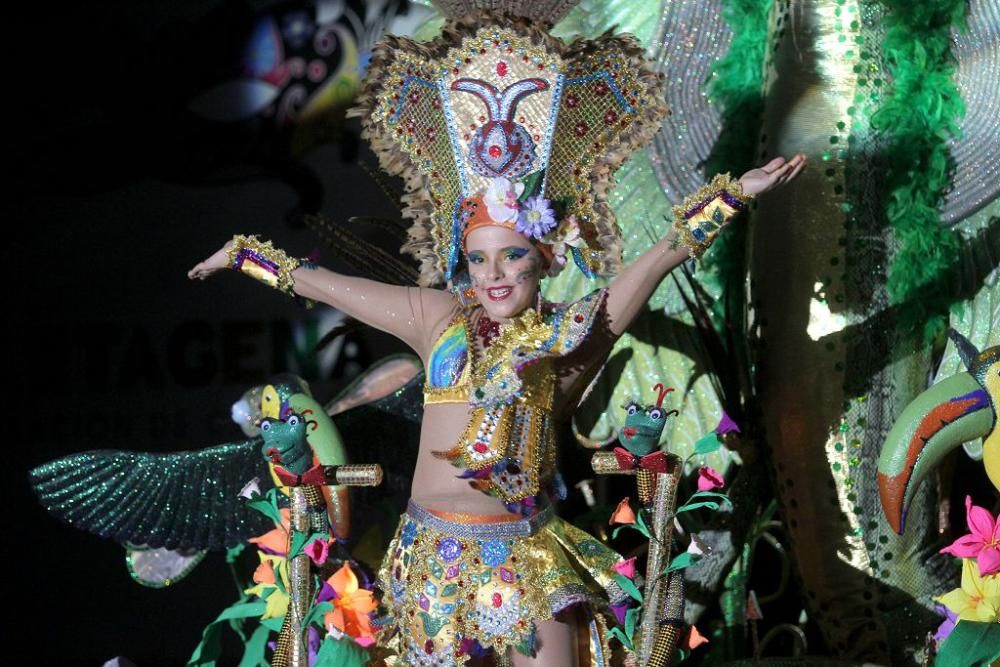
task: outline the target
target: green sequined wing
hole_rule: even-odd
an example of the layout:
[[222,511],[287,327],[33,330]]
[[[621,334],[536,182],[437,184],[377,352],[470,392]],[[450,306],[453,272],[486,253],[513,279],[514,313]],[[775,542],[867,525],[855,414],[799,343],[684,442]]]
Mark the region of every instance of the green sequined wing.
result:
[[97,450],[72,455],[46,463],[29,472],[30,483],[42,505],[51,513],[75,527],[121,543],[176,550],[216,550],[233,546],[272,527],[264,516],[248,508],[238,494],[251,479],[260,478],[262,488],[272,484],[265,459],[260,454],[261,439],[255,439],[198,450],[161,454],[108,450]]

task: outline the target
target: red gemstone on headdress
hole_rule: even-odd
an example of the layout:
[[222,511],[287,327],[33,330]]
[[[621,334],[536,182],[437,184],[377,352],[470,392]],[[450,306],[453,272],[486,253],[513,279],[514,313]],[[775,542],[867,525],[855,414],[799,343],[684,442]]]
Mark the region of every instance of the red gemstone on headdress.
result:
[[502,597],[500,593],[493,593],[492,598],[492,603],[495,608],[501,607],[503,603]]
[[488,446],[481,442],[476,442],[473,446],[474,450],[479,453],[484,453],[488,450]]
[[502,152],[501,148],[496,145],[491,145],[488,150],[490,156],[494,158],[498,158],[501,156]]
[[424,648],[425,652],[429,655],[433,654],[434,650],[434,644],[432,640],[428,639],[425,643]]
[[503,61],[499,61],[496,66],[496,72],[498,76],[503,77],[508,73],[508,65]]

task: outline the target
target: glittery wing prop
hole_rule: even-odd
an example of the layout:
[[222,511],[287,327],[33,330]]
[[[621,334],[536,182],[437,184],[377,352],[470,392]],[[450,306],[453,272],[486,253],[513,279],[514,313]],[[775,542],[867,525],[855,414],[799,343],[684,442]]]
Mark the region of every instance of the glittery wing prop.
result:
[[51,513],[75,527],[121,543],[176,550],[215,550],[233,546],[272,527],[264,516],[247,508],[239,495],[242,488],[255,477],[270,485],[266,462],[260,452],[261,440],[255,439],[200,450],[161,454],[107,450],[97,450],[68,456],[39,466],[29,473],[30,482],[42,505]]

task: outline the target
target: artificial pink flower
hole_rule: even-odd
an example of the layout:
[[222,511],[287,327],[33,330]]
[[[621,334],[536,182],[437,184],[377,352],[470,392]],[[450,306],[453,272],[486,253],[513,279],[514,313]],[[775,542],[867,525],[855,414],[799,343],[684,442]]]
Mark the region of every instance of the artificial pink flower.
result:
[[617,562],[617,563],[611,567],[616,572],[629,579],[633,579],[635,575],[635,567],[636,557],[632,557],[625,560]]
[[967,523],[970,533],[959,538],[949,546],[941,549],[941,553],[947,553],[960,558],[976,558],[980,576],[987,576],[1000,571],[1000,522],[996,521],[990,512],[984,508],[972,504],[971,497],[966,496]]
[[699,491],[710,491],[714,489],[722,488],[725,484],[724,478],[715,470],[709,466],[703,466],[699,468],[697,486]]
[[313,540],[307,545],[305,551],[313,562],[318,566],[326,562],[329,554],[329,547],[334,540],[328,540],[321,537]]
[[619,504],[612,514],[609,520],[609,524],[624,524],[631,525],[636,523],[636,516],[629,504],[629,498],[625,497]]

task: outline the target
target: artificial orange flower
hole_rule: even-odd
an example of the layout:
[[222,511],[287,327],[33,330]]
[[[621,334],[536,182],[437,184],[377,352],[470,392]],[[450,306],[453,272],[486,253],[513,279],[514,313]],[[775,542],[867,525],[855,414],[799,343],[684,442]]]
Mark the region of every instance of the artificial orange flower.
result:
[[288,536],[290,524],[290,511],[287,507],[279,510],[281,514],[282,520],[281,526],[277,526],[263,535],[254,538],[250,538],[248,541],[277,554],[287,555],[288,545]]
[[610,517],[609,524],[625,524],[630,525],[636,523],[636,516],[629,504],[629,497],[624,497]]
[[[256,570],[253,578],[257,585],[244,591],[247,593],[266,600],[266,608],[262,618],[282,618],[287,612],[289,602],[288,589],[288,578],[286,560],[283,556],[276,556],[258,552],[261,563]],[[282,580],[283,588],[278,586],[276,581],[275,570]]]
[[377,608],[372,592],[359,587],[358,580],[349,565],[345,564],[326,581],[334,590],[337,595],[332,601],[334,608],[331,612],[327,612],[324,618],[324,623],[329,630],[331,626],[353,638],[361,646],[368,646],[374,643],[374,635],[371,626],[369,614]]
[[685,649],[692,650],[701,645],[710,642],[707,638],[702,635],[694,625],[692,625],[683,646]]

